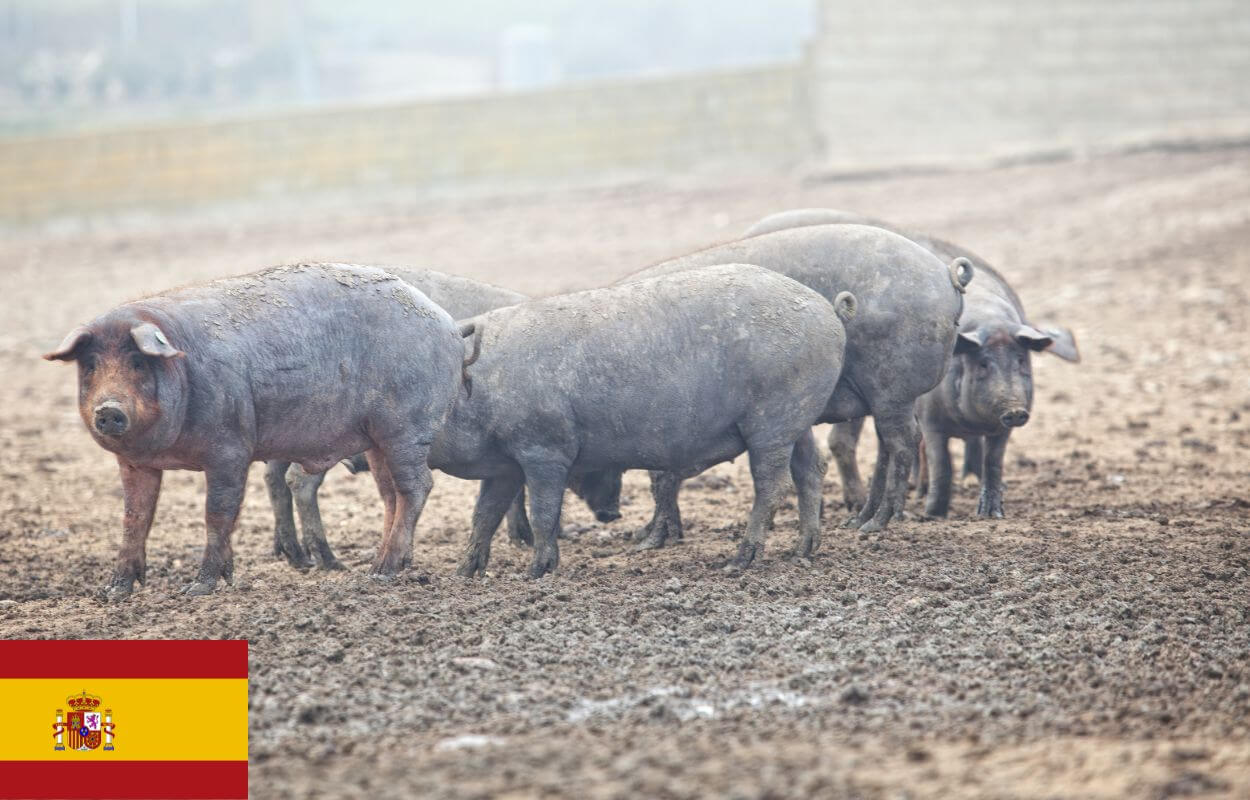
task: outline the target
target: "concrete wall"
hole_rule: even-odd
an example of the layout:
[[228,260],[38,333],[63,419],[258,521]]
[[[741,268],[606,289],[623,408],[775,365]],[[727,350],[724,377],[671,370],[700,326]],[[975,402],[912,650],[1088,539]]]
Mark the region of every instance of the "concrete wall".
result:
[[689,171],[694,166],[721,162],[769,169],[809,160],[812,152],[797,65],[653,80],[597,83],[544,91],[196,125],[181,125],[42,139],[0,141],[0,222],[24,223],[62,216],[140,209],[168,209],[261,196],[316,191],[578,178],[617,174],[643,175]]
[[821,0],[819,32],[802,64],[653,80],[605,82],[528,93],[28,140],[0,140],[0,224],[21,224],[62,216],[173,208],[307,192],[400,188],[678,173],[717,162],[741,170],[819,163],[856,168],[989,157],[1215,129],[1236,122],[1250,132],[1250,0]]
[[1241,0],[821,0],[819,32],[808,53],[813,114],[828,162],[854,164],[917,161],[1104,143],[1126,137],[1189,131],[1225,122],[1250,120],[1250,1]]

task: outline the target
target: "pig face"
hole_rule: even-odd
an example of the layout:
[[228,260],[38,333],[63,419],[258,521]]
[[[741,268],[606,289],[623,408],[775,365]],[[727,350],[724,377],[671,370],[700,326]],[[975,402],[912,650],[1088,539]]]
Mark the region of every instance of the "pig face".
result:
[[582,473],[571,478],[569,487],[595,514],[597,521],[605,523],[620,519],[619,502],[621,491],[621,472],[613,470]]
[[71,331],[56,350],[45,355],[46,360],[77,361],[80,416],[95,439],[108,450],[119,451],[147,436],[160,422],[162,415],[161,388],[174,379],[169,363],[186,355],[173,347],[159,325],[132,316],[128,318],[106,319]]
[[985,431],[1022,426],[1029,420],[1033,396],[1031,353],[1047,349],[1052,343],[1051,337],[1027,325],[1010,326],[983,326],[958,334],[952,368],[955,400],[960,416],[966,424]]

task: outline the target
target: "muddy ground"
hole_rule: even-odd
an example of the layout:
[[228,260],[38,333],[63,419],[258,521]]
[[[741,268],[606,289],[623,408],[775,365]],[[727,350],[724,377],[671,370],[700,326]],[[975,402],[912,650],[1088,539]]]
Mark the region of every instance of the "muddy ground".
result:
[[[251,787],[254,797],[951,797],[1250,797],[1250,149],[1201,152],[1147,153],[944,174],[811,180],[784,178],[701,179],[487,198],[395,199],[364,206],[234,213],[9,235],[0,244],[4,282],[0,398],[0,637],[243,637],[251,641]],[[99,599],[119,540],[120,494],[113,460],[91,442],[76,415],[74,369],[37,360],[68,328],[137,293],[280,262],[316,259],[441,267],[534,293],[591,287],[659,259],[727,238],[770,211],[809,204],[852,209],[947,237],[978,251],[1014,280],[1034,318],[1072,325],[1085,358],[1079,366],[1037,357],[1035,419],[1015,436],[1008,455],[1007,521],[975,520],[975,487],[959,490],[949,522],[897,522],[886,535],[860,536],[827,523],[823,548],[809,566],[783,558],[797,536],[794,507],[784,508],[761,564],[739,576],[717,568],[735,551],[751,496],[743,458],[685,489],[686,542],[660,552],[632,555],[624,537],[650,514],[644,478],[628,477],[622,521],[603,527],[570,501],[560,574],[534,583],[521,577],[529,555],[498,539],[489,578],[469,581],[452,575],[470,520],[473,486],[441,476],[418,530],[414,567],[389,584],[366,577],[382,518],[371,481],[337,470],[325,483],[322,512],[348,573],[298,573],[273,558],[266,496],[257,464],[236,539],[236,584],[204,599],[176,594],[194,575],[202,542],[202,476],[170,472],[148,549],[148,584],[127,602],[109,607]],[[833,469],[826,497],[841,497]]]

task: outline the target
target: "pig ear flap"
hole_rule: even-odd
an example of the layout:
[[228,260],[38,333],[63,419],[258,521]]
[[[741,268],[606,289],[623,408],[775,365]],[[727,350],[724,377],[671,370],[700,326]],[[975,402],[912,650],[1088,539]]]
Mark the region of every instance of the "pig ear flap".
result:
[[1040,329],[1053,341],[1044,351],[1070,362],[1079,363],[1081,359],[1074,335],[1070,329],[1058,326],[1045,326]]
[[1028,325],[1023,325],[1015,330],[1014,337],[1019,344],[1028,349],[1034,351],[1041,351],[1047,349],[1052,345],[1054,340],[1051,336]]
[[76,352],[79,347],[89,341],[92,335],[86,327],[80,326],[71,331],[54,351],[44,354],[42,358],[49,361],[53,360],[70,361],[77,359]]
[[131,329],[131,335],[140,351],[146,355],[165,358],[176,358],[185,356],[184,352],[178,350],[171,345],[163,332],[159,327],[151,323],[143,323]]
[[975,352],[981,348],[984,342],[984,335],[978,330],[959,332],[956,339],[954,351],[958,356]]

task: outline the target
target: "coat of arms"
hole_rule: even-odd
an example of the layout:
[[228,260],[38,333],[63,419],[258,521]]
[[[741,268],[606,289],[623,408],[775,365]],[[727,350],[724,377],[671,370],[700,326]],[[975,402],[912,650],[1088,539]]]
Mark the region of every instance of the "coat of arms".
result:
[[84,690],[81,694],[67,698],[68,715],[61,709],[57,709],[54,725],[55,750],[59,751],[67,749],[81,751],[95,750],[103,745],[103,751],[112,751],[115,725],[112,716],[112,709],[100,709],[102,702],[99,697],[87,694]]

